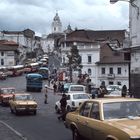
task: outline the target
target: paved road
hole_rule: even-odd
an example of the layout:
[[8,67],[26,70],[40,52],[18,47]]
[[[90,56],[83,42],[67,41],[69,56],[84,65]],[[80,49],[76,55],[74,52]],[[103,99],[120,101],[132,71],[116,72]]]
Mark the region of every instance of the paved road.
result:
[[[48,100],[49,104],[44,104],[44,96],[43,92],[39,93],[35,92],[31,93],[37,102],[38,104],[38,111],[36,116],[34,116],[30,114],[23,114],[16,116],[10,113],[10,111],[9,107],[1,107],[0,105],[0,119],[9,125],[20,133],[26,138],[29,140],[72,140],[71,131],[65,128],[63,122],[57,120],[57,116],[58,116],[55,112],[54,107],[55,101],[59,100],[60,99],[60,95],[55,95],[50,91],[48,94]],[[0,81],[0,87],[6,87],[11,86],[16,87],[17,91],[21,92],[25,92],[26,83],[25,76],[19,76],[21,77],[9,78],[4,81]],[[44,81],[44,84],[46,84],[46,81]]]

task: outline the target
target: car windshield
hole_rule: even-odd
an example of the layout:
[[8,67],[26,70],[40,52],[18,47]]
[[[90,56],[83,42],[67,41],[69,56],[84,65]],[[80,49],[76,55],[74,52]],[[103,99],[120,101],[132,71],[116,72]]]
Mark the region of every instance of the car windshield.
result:
[[126,101],[122,102],[118,102],[106,103],[103,104],[103,109],[104,117],[105,121],[107,119],[113,119],[126,118],[135,117],[139,117],[140,115],[140,101]]
[[6,94],[11,94],[15,93],[15,89],[10,88],[12,89],[8,88],[7,89],[3,89],[2,88],[1,93]]
[[77,100],[78,99],[89,99],[89,96],[86,94],[74,94],[73,97],[73,99]]
[[15,100],[32,100],[32,96],[30,95],[16,95],[15,98]]

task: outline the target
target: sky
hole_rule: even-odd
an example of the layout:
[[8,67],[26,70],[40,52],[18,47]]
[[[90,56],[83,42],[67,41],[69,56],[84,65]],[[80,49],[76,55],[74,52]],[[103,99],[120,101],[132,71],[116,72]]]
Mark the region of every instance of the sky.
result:
[[28,28],[36,32],[37,35],[40,36],[43,34],[47,34],[51,33],[51,24],[56,13],[57,11],[59,16],[62,23],[62,27],[64,31],[70,23],[72,29],[80,29],[103,30],[115,30],[128,29],[129,15],[129,11],[128,2],[126,2],[120,1],[114,4],[110,4],[109,0],[0,0],[0,30],[15,31],[22,31]]

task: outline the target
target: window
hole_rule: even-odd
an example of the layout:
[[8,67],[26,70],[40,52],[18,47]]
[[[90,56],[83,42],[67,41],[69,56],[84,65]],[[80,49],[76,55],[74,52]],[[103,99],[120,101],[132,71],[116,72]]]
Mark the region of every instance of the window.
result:
[[83,106],[80,112],[80,115],[87,117],[88,117],[89,113],[90,113],[90,109],[92,105],[92,103],[90,102],[86,102]]
[[103,68],[105,67],[101,68],[101,74],[105,74],[105,68]]
[[1,52],[1,56],[4,56],[4,52]]
[[109,69],[109,74],[113,74],[113,68],[111,66]]
[[99,104],[97,103],[93,103],[90,116],[91,118],[99,120],[100,118],[99,108]]
[[88,74],[91,75],[91,69],[89,67],[88,72]]
[[91,63],[92,62],[91,57],[89,54],[88,59],[88,63]]
[[4,65],[4,59],[1,59],[1,65]]
[[121,67],[118,67],[118,72],[116,73],[121,74]]

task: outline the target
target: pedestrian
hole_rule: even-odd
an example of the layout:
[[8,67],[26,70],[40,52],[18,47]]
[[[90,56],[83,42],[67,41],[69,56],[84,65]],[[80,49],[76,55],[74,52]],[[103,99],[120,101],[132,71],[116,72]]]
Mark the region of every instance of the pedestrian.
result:
[[45,96],[44,103],[47,104],[48,104],[48,91],[47,86],[45,92]]
[[61,93],[64,93],[64,84],[62,82],[61,87],[61,91],[60,89]]
[[107,91],[106,87],[101,85],[99,89],[99,92],[98,96],[99,98],[103,98],[106,93],[107,95]]
[[54,81],[53,87],[54,91],[54,95],[55,94],[57,90],[57,86],[55,82]]
[[67,103],[66,94],[62,94],[62,97],[60,101],[61,113],[62,114],[58,117],[58,121],[59,120],[63,119],[61,120],[65,121],[66,114],[67,112],[66,111],[66,107]]
[[121,97],[126,97],[127,93],[127,89],[126,85],[123,85],[121,95],[123,96]]

